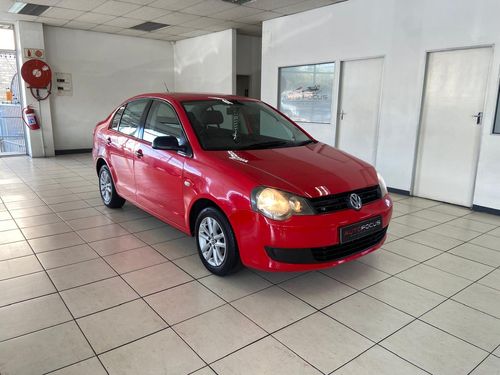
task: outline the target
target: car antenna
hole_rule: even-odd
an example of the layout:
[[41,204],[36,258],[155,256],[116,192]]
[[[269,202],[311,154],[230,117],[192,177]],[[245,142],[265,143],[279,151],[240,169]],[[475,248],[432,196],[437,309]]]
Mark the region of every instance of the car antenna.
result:
[[165,88],[168,94],[170,92],[167,85],[165,81],[163,81]]

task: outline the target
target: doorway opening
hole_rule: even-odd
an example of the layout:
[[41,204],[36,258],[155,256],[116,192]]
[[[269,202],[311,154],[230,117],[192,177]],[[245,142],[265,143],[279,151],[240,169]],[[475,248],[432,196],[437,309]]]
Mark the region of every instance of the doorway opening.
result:
[[26,154],[25,128],[22,116],[22,107],[20,99],[18,66],[14,35],[14,31],[12,25],[0,24],[0,156]]
[[492,56],[492,47],[480,47],[432,52],[428,53],[418,149],[413,190],[413,195],[468,207],[472,206],[482,124],[482,116]]
[[236,86],[236,94],[239,96],[249,97],[250,85],[250,76],[248,75],[237,75]]

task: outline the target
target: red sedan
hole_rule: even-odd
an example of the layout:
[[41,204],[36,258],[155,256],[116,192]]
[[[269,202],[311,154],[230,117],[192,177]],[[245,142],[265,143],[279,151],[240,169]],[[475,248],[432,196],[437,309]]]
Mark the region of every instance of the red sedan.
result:
[[284,115],[263,102],[241,97],[224,95],[168,93],[139,95],[126,101],[95,128],[93,154],[99,179],[100,192],[105,205],[112,208],[122,207],[126,200],[186,233],[195,236],[201,261],[213,273],[224,276],[242,265],[262,270],[299,271],[330,267],[357,258],[377,249],[384,242],[392,211],[392,203],[383,180],[372,166],[350,155],[317,141]]

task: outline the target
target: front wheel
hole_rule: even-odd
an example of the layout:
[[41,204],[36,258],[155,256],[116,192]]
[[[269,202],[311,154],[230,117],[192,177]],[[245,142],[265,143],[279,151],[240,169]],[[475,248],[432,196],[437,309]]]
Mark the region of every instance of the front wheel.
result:
[[125,201],[116,191],[109,168],[104,164],[99,171],[99,182],[100,194],[104,204],[108,207],[113,208],[120,208],[124,205]]
[[199,255],[202,262],[209,271],[219,276],[223,276],[235,271],[241,266],[236,240],[229,222],[225,216],[218,210],[212,207],[208,207],[201,211],[196,221],[195,228],[195,234]]

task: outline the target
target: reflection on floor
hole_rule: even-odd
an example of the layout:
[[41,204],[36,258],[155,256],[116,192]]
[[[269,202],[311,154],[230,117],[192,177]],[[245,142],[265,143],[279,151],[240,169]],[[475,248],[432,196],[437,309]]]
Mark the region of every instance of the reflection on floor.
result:
[[409,374],[467,374],[491,374],[500,369],[500,217],[423,199],[394,196],[395,212],[389,238],[383,249],[356,261],[323,271],[300,274],[266,273],[247,270],[226,278],[213,277],[202,266],[197,256],[193,240],[128,204],[120,211],[103,208],[97,190],[97,178],[89,154],[34,160],[24,157],[0,159],[0,374],[39,374],[57,370],[57,374],[206,374]]

